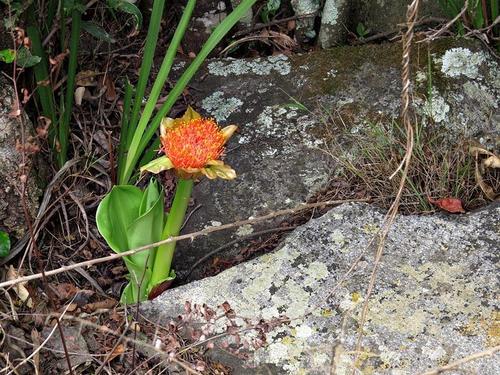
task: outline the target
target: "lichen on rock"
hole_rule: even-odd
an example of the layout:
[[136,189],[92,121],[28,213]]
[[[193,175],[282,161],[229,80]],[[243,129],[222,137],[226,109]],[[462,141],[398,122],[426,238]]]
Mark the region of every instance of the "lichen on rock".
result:
[[[12,110],[14,90],[5,77],[0,76],[0,194],[0,230],[5,230],[13,237],[20,238],[28,230],[20,195],[20,180],[21,172],[20,165],[23,159],[21,153],[16,146],[16,142],[21,142],[21,126],[19,120],[10,116]],[[41,172],[43,168],[35,168],[41,161],[38,155],[31,155],[26,160],[26,170],[29,171],[26,186],[26,203],[28,212],[33,219],[36,215],[39,205],[38,200],[42,194],[41,185]],[[25,113],[22,113],[26,134],[33,134],[32,125]]]
[[283,55],[279,55],[275,56],[270,56],[266,58],[258,58],[254,60],[236,59],[227,59],[224,61],[213,61],[208,64],[208,72],[214,75],[226,77],[232,75],[254,74],[257,75],[267,75],[274,71],[275,71],[282,75],[286,75],[290,73],[290,69],[291,67],[287,57]]
[[468,49],[459,47],[460,48],[453,48],[446,51],[442,58],[442,66],[441,70],[447,77],[458,77],[462,75],[472,79],[478,78],[480,65],[485,62],[486,58],[485,54],[481,52],[472,52]]
[[[344,204],[294,231],[276,251],[227,270],[215,276],[167,292],[145,307],[151,315],[163,314],[164,318],[175,316],[183,301],[216,306],[227,300],[239,316],[257,320],[285,315],[291,319],[289,325],[277,327],[267,334],[268,345],[253,352],[253,362],[241,362],[239,366],[277,366],[277,374],[323,374],[334,366],[337,374],[346,374],[353,360],[362,307],[365,301],[366,285],[372,271],[373,252],[368,245],[373,235],[361,229],[366,223],[378,227],[385,216],[379,210],[364,204]],[[458,216],[397,216],[391,229],[377,277],[375,288],[369,300],[369,312],[364,326],[363,351],[357,366],[363,372],[374,374],[412,374],[445,364],[491,346],[495,314],[499,306],[494,294],[499,285],[495,275],[498,243],[500,239],[497,224],[500,218],[500,206],[496,205],[479,212]],[[496,375],[496,358],[483,358],[464,365],[464,370],[487,375]],[[354,261],[364,255],[350,277],[344,278]],[[336,241],[338,231],[350,241],[344,243]],[[180,301],[178,306],[171,301]]]

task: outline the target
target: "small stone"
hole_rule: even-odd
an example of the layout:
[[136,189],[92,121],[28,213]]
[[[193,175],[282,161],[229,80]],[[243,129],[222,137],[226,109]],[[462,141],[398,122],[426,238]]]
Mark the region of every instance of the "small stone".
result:
[[224,1],[219,1],[221,2],[218,2],[217,6],[217,10],[220,11],[225,11],[226,9],[226,5]]

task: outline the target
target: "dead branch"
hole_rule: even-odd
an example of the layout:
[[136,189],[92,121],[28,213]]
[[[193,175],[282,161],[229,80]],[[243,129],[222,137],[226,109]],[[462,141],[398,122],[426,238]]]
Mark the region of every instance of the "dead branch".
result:
[[401,99],[402,105],[401,116],[406,129],[406,152],[403,159],[401,177],[397,194],[384,219],[383,225],[375,237],[378,240],[374,263],[368,286],[359,324],[359,332],[356,345],[356,355],[352,365],[352,375],[356,373],[355,365],[359,359],[361,351],[361,343],[363,336],[363,327],[366,321],[369,307],[369,300],[374,288],[379,265],[382,257],[387,236],[398,212],[400,201],[407,177],[414,146],[412,119],[411,120],[410,105],[411,101],[410,96],[410,56],[414,32],[414,28],[417,16],[420,0],[413,0],[409,6],[407,12],[407,25],[408,27],[403,39],[402,70],[402,84]]
[[312,208],[338,205],[343,203],[362,202],[369,202],[369,199],[349,199],[345,200],[333,200],[306,204],[302,204],[294,208],[286,209],[275,211],[265,215],[235,222],[215,227],[211,227],[195,232],[173,237],[147,245],[143,246],[120,253],[114,254],[108,256],[68,265],[55,269],[18,278],[13,280],[5,281],[0,283],[0,288],[4,288],[30,281],[42,278],[44,276],[51,276],[79,268],[84,267],[88,267],[97,264],[110,261],[139,253],[161,245],[175,241],[180,241],[188,239],[192,240],[200,236],[245,225],[265,221],[280,216],[288,215]]
[[425,372],[418,374],[421,375],[437,375],[450,370],[455,369],[460,366],[466,363],[474,361],[481,358],[486,357],[492,356],[496,353],[500,351],[500,345],[497,345],[486,350],[469,355],[456,361],[452,362],[447,365],[438,367]]

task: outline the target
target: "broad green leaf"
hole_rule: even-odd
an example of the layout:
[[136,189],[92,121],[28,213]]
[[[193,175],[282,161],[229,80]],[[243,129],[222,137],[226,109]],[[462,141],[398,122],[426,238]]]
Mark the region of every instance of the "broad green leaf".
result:
[[0,50],[0,61],[7,63],[12,63],[15,59],[16,55],[16,51],[12,49],[3,49],[5,50]]
[[128,240],[127,229],[137,217],[142,199],[143,192],[138,188],[130,185],[118,185],[113,187],[111,191],[101,202],[97,210],[96,217],[96,221],[99,231],[111,248],[117,253],[125,251],[129,249],[128,244]]
[[124,0],[108,0],[108,5],[113,9],[132,15],[134,18],[135,28],[139,30],[142,26],[143,19],[142,14],[138,7],[136,5]]
[[100,40],[110,43],[115,43],[116,41],[111,35],[98,25],[94,22],[90,22],[82,21],[81,23],[81,27],[87,32],[97,39]]
[[32,55],[30,51],[26,47],[22,46],[18,50],[16,54],[16,61],[18,66],[24,68],[29,68],[34,66],[40,62],[41,61],[41,57]]
[[[134,248],[160,241],[162,236],[164,217],[164,202],[163,191],[159,192],[155,182],[150,184],[143,194],[141,204],[143,213],[139,212],[140,216],[129,225],[127,229],[128,233],[128,238],[129,248]],[[152,266],[154,259],[155,251],[149,252],[141,252],[136,254],[131,257],[135,264],[142,266],[146,264]]]
[[10,239],[7,233],[3,231],[0,231],[0,258],[8,256],[10,252],[11,244]]
[[[96,213],[96,220],[99,231],[111,248],[118,253],[128,250],[160,241],[164,223],[164,195],[157,182],[152,181],[144,191],[134,186],[124,185],[115,186],[101,202]],[[138,253],[124,258],[125,263],[130,273],[130,285],[126,292],[134,295],[134,301],[136,301],[138,292],[141,300],[147,299],[146,288],[150,280],[152,267],[155,257],[156,248],[151,250]]]

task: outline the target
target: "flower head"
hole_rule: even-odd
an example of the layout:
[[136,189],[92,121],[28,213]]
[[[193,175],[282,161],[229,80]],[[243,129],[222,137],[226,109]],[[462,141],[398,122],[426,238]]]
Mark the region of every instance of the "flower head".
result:
[[211,119],[198,118],[183,122],[172,128],[166,130],[165,135],[162,135],[160,139],[163,147],[163,151],[171,161],[174,167],[178,169],[185,168],[203,168],[210,160],[217,160],[223,152],[223,147],[226,141],[222,132],[215,122]]
[[234,124],[221,129],[213,119],[203,118],[189,106],[183,117],[175,119],[167,118],[163,120],[160,128],[161,132],[160,139],[162,146],[161,150],[165,155],[147,164],[141,168],[141,172],[146,170],[154,173],[173,168],[184,178],[202,174],[212,179],[218,177],[225,179],[234,179],[236,175],[234,170],[225,164],[219,159],[223,153],[225,144],[237,128]]

